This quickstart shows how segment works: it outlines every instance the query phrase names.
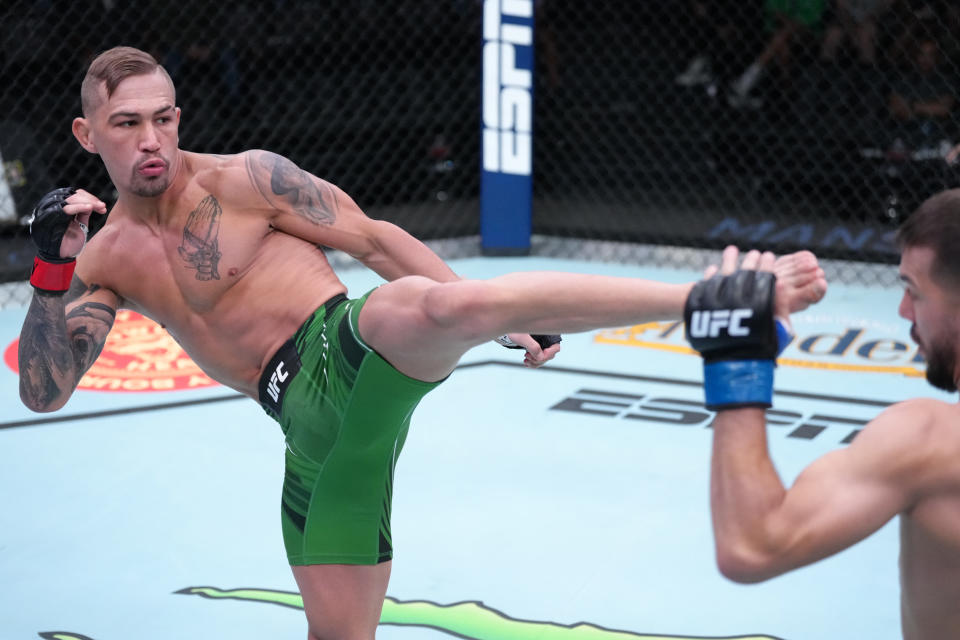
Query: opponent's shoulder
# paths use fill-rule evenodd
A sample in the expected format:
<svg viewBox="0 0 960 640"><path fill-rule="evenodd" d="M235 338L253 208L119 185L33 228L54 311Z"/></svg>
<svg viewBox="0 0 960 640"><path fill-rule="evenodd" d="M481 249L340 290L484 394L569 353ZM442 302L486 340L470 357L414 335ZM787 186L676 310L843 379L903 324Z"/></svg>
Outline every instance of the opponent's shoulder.
<svg viewBox="0 0 960 640"><path fill-rule="evenodd" d="M931 398L915 398L891 405L874 418L855 438L851 449L871 451L882 458L893 468L898 468L908 473L928 475L942 469L956 467L956 461L960 455L960 406Z"/></svg>
<svg viewBox="0 0 960 640"><path fill-rule="evenodd" d="M927 437L944 425L948 424L952 416L954 420L960 417L960 407L933 398L918 397L892 404L870 421L864 431L866 433L890 434L916 441ZM960 424L957 433L960 438Z"/></svg>
<svg viewBox="0 0 960 640"><path fill-rule="evenodd" d="M916 398L895 405L895 415L899 415L899 422L908 427L901 442L903 446L900 454L905 457L912 483L922 495L938 494L946 489L954 492L960 489L960 467L957 463L960 458L960 405L931 398Z"/></svg>

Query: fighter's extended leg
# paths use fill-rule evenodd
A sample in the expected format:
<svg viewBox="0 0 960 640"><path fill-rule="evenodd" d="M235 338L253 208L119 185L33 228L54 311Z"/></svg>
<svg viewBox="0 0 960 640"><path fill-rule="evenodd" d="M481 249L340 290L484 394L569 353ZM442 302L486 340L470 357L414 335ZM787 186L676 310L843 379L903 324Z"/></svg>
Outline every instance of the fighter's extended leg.
<svg viewBox="0 0 960 640"><path fill-rule="evenodd" d="M419 380L437 381L450 373L467 350L505 333L563 334L682 318L683 304L693 284L671 284L643 279L556 272L518 272L483 280L467 280L439 283L420 277L402 278L382 286L371 294L359 316L359 328L362 339L402 373ZM778 280L778 294L790 312L802 310L822 298L826 290L826 281L814 255L809 252L798 252L779 259L774 267ZM731 247L724 251L725 260L737 256L736 248Z"/></svg>
<svg viewBox="0 0 960 640"><path fill-rule="evenodd" d="M466 350L506 333L561 334L681 317L684 301L692 284L671 284L641 279L554 272L522 272L508 274L485 280L466 280L440 284L421 277L402 278L382 286L372 293L360 314L359 325L361 338L401 372L416 379L433 381L441 379L450 373Z"/></svg>

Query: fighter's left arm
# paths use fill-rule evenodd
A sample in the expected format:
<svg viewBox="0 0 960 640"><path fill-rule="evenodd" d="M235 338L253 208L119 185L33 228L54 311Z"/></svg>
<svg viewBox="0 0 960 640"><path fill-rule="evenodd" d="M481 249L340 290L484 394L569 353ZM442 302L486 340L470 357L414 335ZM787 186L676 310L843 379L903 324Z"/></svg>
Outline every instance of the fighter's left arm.
<svg viewBox="0 0 960 640"><path fill-rule="evenodd" d="M289 159L269 151L253 150L241 155L251 185L266 203L271 225L275 228L318 245L344 251L388 281L411 275L423 276L438 282L450 282L459 279L458 275L426 245L399 227L389 222L370 218L360 208L342 189L300 168ZM559 336L531 336L523 334L510 334L509 341L525 350L524 364L531 367L539 367L554 357L559 350Z"/></svg>
<svg viewBox="0 0 960 640"><path fill-rule="evenodd" d="M426 245L391 222L369 218L343 189L302 169L289 159L269 151L253 150L242 154L249 180L269 207L270 224L277 229L315 244L342 251L353 257L388 281L410 275L420 275L439 282L449 282L459 278L449 266Z"/></svg>

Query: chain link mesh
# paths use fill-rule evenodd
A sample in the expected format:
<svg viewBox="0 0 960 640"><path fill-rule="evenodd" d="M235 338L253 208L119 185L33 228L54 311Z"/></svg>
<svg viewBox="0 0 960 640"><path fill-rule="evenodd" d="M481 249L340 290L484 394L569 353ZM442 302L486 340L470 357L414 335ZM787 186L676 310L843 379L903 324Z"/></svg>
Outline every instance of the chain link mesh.
<svg viewBox="0 0 960 640"><path fill-rule="evenodd" d="M892 229L924 196L958 182L948 155L960 138L953 88L960 61L960 9L947 0L667 0L656 2L541 0L536 2L534 232L540 236L584 240L582 258L603 258L617 242L617 260L644 261L651 245L716 248L728 243L788 250L809 247L824 257L841 259L848 277L872 284L879 273L866 264L895 262ZM80 185L111 203L115 195L99 159L84 152L69 134L70 121L79 114L79 85L90 58L110 45L127 44L148 50L165 65L177 84L183 148L223 154L260 146L287 156L304 168L345 188L370 215L396 222L422 239L470 237L478 233L481 4L478 0L342 0L336 3L281 0L223 2L7 0L0 9L4 37L0 57L0 153L5 171L0 191L0 282L25 280L34 254L24 224L36 199L55 186ZM26 303L29 287L0 287L0 306Z"/></svg>
<svg viewBox="0 0 960 640"><path fill-rule="evenodd" d="M781 252L810 247L822 257L837 259L847 278L872 285L882 273L848 260L890 263L898 259L892 231L927 195L958 183L949 154L960 139L954 89L960 58L960 7L950 1L888 0L678 0L650 3L542 1L538 18L538 72L535 199L535 230L544 234L717 249L728 243L773 248Z"/></svg>
<svg viewBox="0 0 960 640"><path fill-rule="evenodd" d="M321 2L233 2L153 0L73 3L53 0L12 0L0 9L4 33L0 77L0 152L4 160L9 196L0 191L0 215L4 215L0 282L26 279L34 252L23 223L37 199L55 186L80 185L111 204L116 196L98 158L83 151L70 134L70 121L80 114L79 87L89 61L100 51L120 43L152 52L171 74L183 112L180 134L182 148L210 153L232 153L251 148L264 148L285 155L304 168L344 188L369 214L396 222L423 240L478 234L478 120L481 10L474 2L365 1ZM22 288L14 288L0 304L23 304Z"/></svg>

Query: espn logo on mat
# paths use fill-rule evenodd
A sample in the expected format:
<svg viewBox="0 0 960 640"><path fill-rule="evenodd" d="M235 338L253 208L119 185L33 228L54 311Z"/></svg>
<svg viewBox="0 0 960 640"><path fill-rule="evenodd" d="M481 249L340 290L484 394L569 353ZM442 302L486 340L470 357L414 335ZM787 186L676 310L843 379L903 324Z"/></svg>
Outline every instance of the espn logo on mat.
<svg viewBox="0 0 960 640"><path fill-rule="evenodd" d="M692 311L689 329L690 336L696 338L703 338L707 337L714 338L719 336L720 330L726 328L727 334L733 337L743 337L751 335L749 327L742 326L741 322L747 320L753 316L753 309L741 308L732 310L726 309L707 311Z"/></svg>
<svg viewBox="0 0 960 640"><path fill-rule="evenodd" d="M483 96L482 105L483 127L483 167L485 171L529 176L532 172L532 120L533 0L485 0L483 24Z"/></svg>

